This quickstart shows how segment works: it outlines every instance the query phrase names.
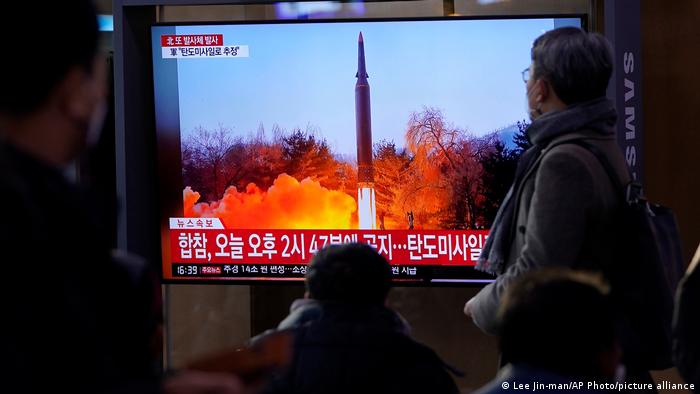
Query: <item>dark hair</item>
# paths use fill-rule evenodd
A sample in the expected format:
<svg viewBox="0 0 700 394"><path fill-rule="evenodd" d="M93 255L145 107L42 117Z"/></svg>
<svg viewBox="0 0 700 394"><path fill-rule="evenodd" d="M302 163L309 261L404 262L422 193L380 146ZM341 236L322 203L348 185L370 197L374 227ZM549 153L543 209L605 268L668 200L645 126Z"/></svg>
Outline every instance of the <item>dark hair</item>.
<svg viewBox="0 0 700 394"><path fill-rule="evenodd" d="M384 302L388 294L391 284L391 269L387 261L369 245L356 243L328 246L319 251L311 260L306 277L306 286L311 298L323 301L334 301L359 304L380 304Z"/></svg>
<svg viewBox="0 0 700 394"><path fill-rule="evenodd" d="M599 276L565 269L544 269L524 275L506 290L499 312L500 324L500 346L504 359L511 363L522 363L566 376L601 377L599 358L602 352L613 349L616 342L616 334L611 304L608 298L609 288Z"/></svg>
<svg viewBox="0 0 700 394"><path fill-rule="evenodd" d="M98 47L98 32L96 11L90 0L71 0L67 1L17 1L0 14L0 37L3 37L3 48L6 57L0 63L0 112L15 115L22 115L33 112L43 105L53 90L73 66L83 66L92 71L92 63Z"/></svg>
<svg viewBox="0 0 700 394"><path fill-rule="evenodd" d="M607 88L613 69L613 59L611 46L605 37L596 33L588 33L578 28L570 27L564 27L549 31L539 37L534 41L531 54L534 67L533 74L535 78L544 78L549 82L559 98L567 105L588 101L605 96Z"/></svg>

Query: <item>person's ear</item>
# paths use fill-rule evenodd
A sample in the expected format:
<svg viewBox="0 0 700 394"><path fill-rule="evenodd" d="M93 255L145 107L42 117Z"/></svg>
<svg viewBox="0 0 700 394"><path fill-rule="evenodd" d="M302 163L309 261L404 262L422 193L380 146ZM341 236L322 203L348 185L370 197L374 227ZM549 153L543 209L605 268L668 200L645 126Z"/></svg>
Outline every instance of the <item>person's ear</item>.
<svg viewBox="0 0 700 394"><path fill-rule="evenodd" d="M546 80L542 79L538 79L536 83L538 92L535 97L535 102L539 104L541 104L547 100L549 96L549 85Z"/></svg>

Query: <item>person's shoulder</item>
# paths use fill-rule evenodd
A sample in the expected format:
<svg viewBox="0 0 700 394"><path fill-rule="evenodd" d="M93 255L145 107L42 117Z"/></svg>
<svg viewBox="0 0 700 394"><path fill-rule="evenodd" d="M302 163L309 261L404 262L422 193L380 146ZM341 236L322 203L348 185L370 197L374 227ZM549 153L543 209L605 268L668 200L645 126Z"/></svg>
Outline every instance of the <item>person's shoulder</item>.
<svg viewBox="0 0 700 394"><path fill-rule="evenodd" d="M517 368L511 364L508 364L500 370L495 378L479 389L473 392L476 394L484 394L503 393L511 389L510 384L515 380L521 380L525 377L521 368Z"/></svg>
<svg viewBox="0 0 700 394"><path fill-rule="evenodd" d="M587 394L602 394L604 391L596 389L591 389L585 386L579 386L582 379L562 376L546 370L525 365L517 365L507 364L498 374L496 378L480 389L474 392L476 394L483 394L506 393L513 390L516 386L529 391L534 391L538 390L546 391L569 392L577 392Z"/></svg>
<svg viewBox="0 0 700 394"><path fill-rule="evenodd" d="M322 306L318 301L304 298L302 299L298 299L293 302L290 308L290 312L288 316L280 322L277 328L280 329L286 329L298 327L316 320L322 315Z"/></svg>
<svg viewBox="0 0 700 394"><path fill-rule="evenodd" d="M410 387L407 392L425 392L423 388L429 389L430 392L444 394L457 394L459 390L454 380L454 376L463 377L464 373L447 363L431 348L402 334L397 334L397 341L400 345L402 350L397 350L394 356L396 360L395 363L399 366L401 371L411 377L406 380Z"/></svg>
<svg viewBox="0 0 700 394"><path fill-rule="evenodd" d="M573 141L569 142L564 142L555 144L547 148L542 152L543 156L542 161L543 165L553 162L566 162L571 164L569 165L581 165L586 163L595 158L594 154L588 149Z"/></svg>
<svg viewBox="0 0 700 394"><path fill-rule="evenodd" d="M542 158L537 172L540 177L544 176L550 179L559 179L563 182L574 186L579 185L590 185L596 182L601 175L603 168L595 154L585 147L575 143L568 143L564 142L547 148L542 153Z"/></svg>
<svg viewBox="0 0 700 394"><path fill-rule="evenodd" d="M25 227L31 227L36 225L34 218L39 208L43 207L38 201L43 197L51 197L49 196L37 196L32 184L32 179L23 173L19 163L15 162L9 155L0 158L0 202L6 209L0 222L1 229L10 230L14 233ZM0 151L0 156L5 152Z"/></svg>
<svg viewBox="0 0 700 394"><path fill-rule="evenodd" d="M497 379L488 383L483 387L473 392L473 394L487 394L506 393L509 391L506 389L504 383L508 383L504 380Z"/></svg>
<svg viewBox="0 0 700 394"><path fill-rule="evenodd" d="M617 157L611 156L621 156L617 143L613 138L607 137L591 137L584 134L579 134L566 138L562 138L552 141L548 145L543 151L543 162L552 161L566 161L574 164L578 163L579 165L595 163L599 165L600 160L598 155L604 156L611 164L615 164Z"/></svg>
<svg viewBox="0 0 700 394"><path fill-rule="evenodd" d="M443 375L451 378L451 375L460 376L465 375L462 371L452 366L446 362L438 355L436 351L428 346L417 341L412 338L402 334L397 333L395 337L396 356L402 361L415 366L422 370L427 370L432 369L438 371L442 371Z"/></svg>
<svg viewBox="0 0 700 394"><path fill-rule="evenodd" d="M6 143L0 142L0 197L4 203L9 201L22 206L26 209L31 209L33 205L42 205L38 202L46 199L50 200L51 196L42 195L38 191L46 180L47 174L55 175L44 165L37 160L26 154L20 152L16 149Z"/></svg>

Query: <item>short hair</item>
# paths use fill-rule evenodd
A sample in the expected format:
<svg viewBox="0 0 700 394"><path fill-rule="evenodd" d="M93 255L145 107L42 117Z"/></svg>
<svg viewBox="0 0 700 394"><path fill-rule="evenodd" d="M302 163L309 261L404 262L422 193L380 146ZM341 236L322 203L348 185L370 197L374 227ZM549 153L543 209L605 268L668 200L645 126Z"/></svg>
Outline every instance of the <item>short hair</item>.
<svg viewBox="0 0 700 394"><path fill-rule="evenodd" d="M65 77L70 69L75 66L83 66L90 71L98 48L98 29L96 12L91 0L71 0L69 1L19 1L0 14L0 37L3 37L3 48L7 56L0 64L0 113L15 115L25 115L38 109L44 104L55 88Z"/></svg>
<svg viewBox="0 0 700 394"><path fill-rule="evenodd" d="M572 27L563 27L546 32L535 40L531 52L532 61L534 65L533 76L537 78L543 78L549 82L557 95L565 104L569 105L588 101L605 96L613 68L612 47L605 37L596 33L588 33L578 28Z"/></svg>
<svg viewBox="0 0 700 394"><path fill-rule="evenodd" d="M539 270L525 275L508 287L499 310L500 348L505 361L516 364L526 364L566 376L600 377L599 355L603 352L612 350L616 343L616 333L613 310L609 298L609 287L600 276L573 270L552 268Z"/></svg>
<svg viewBox="0 0 700 394"><path fill-rule="evenodd" d="M311 298L321 301L332 301L356 304L381 304L385 301L391 286L391 268L385 258L367 244L353 243L339 245L330 245L320 250L311 260L306 277L306 286Z"/></svg>

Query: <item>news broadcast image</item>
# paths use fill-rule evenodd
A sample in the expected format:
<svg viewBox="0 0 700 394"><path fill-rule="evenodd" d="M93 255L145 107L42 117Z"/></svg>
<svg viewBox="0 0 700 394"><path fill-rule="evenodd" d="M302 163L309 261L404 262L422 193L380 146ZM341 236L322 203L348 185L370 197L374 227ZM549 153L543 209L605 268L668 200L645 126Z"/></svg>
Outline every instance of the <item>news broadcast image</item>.
<svg viewBox="0 0 700 394"><path fill-rule="evenodd" d="M523 70L530 66L530 49L536 36L563 24L580 26L580 19L533 18L529 19L454 19L197 25L177 26L160 25L152 27L157 136L162 175L178 175L178 191L161 197L179 208L163 217L163 275L165 280L253 281L302 280L312 254L329 243L366 242L377 248L389 261L396 281L415 284L487 282L493 278L474 269L497 211L511 184L518 158L528 144L525 132L528 122ZM179 145L179 151L168 155L168 143ZM163 166L164 157L179 157Z"/></svg>

